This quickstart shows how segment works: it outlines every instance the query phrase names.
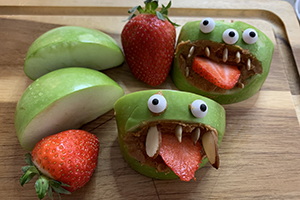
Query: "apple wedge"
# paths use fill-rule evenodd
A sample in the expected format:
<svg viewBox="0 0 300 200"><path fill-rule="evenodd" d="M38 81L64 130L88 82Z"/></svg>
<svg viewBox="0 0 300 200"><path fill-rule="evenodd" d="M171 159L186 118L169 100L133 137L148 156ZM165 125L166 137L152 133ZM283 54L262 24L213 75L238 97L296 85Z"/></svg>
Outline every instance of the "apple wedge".
<svg viewBox="0 0 300 200"><path fill-rule="evenodd" d="M54 70L69 67L84 67L98 70L102 70L118 66L124 62L124 57L122 52L116 41L108 35L98 30L75 26L63 26L51 30L45 33L35 40L29 48L25 59L24 68L25 75L34 80L47 73Z"/></svg>
<svg viewBox="0 0 300 200"><path fill-rule="evenodd" d="M24 92L17 105L15 115L15 127L18 138L22 147L27 150L32 150L36 143L40 140L45 137L65 130L78 128L87 123L93 120L112 109L114 104L117 99L124 95L123 89L113 80L101 72L92 69L82 68L64 68L49 73L35 80Z"/></svg>

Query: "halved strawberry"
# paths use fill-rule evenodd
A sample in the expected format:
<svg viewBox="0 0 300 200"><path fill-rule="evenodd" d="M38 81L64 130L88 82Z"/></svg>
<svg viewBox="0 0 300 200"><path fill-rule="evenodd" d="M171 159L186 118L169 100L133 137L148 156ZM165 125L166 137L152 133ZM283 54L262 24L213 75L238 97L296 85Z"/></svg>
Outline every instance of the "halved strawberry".
<svg viewBox="0 0 300 200"><path fill-rule="evenodd" d="M184 136L183 135L181 143L178 140L173 134L162 134L162 141L160 149L160 155L164 161L181 180L186 181L190 181L192 178L195 179L194 176L195 172L199 167L199 163L201 163L201 145L198 141L195 145L191 138L192 137Z"/></svg>
<svg viewBox="0 0 300 200"><path fill-rule="evenodd" d="M241 73L237 66L230 65L222 63L218 63L203 57L198 57L197 55L194 60L192 67L193 70L198 74L210 82L219 87L223 89L232 89L238 81L239 78Z"/></svg>

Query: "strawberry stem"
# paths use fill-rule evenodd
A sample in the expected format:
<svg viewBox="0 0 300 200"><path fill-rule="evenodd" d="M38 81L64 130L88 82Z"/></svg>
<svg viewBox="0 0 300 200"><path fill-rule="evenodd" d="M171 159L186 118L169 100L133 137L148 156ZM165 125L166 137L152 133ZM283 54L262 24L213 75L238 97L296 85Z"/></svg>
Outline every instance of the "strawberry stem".
<svg viewBox="0 0 300 200"><path fill-rule="evenodd" d="M163 21L166 19L174 26L179 26L179 25L171 21L168 17L168 10L171 6L171 1L169 2L167 6L162 5L162 7L160 11L156 11L156 10L158 7L158 0L144 0L145 8L144 10L140 5L134 7L127 12L131 14L127 20L129 20L136 16L136 11L138 11L140 15L141 14L153 14L157 16L157 18Z"/></svg>

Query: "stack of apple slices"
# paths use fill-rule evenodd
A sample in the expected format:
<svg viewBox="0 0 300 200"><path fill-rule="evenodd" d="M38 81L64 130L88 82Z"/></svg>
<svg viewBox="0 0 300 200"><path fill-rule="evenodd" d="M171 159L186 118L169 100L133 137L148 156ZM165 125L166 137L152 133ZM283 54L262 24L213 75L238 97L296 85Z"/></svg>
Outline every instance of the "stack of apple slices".
<svg viewBox="0 0 300 200"><path fill-rule="evenodd" d="M76 129L102 115L112 109L115 101L125 94L123 90L114 80L97 70L114 67L121 64L124 60L123 54L114 40L104 33L95 30L78 27L65 26L51 30L40 37L30 47L25 60L24 70L27 76L32 79L36 79L24 92L17 105L15 115L15 129L21 145L25 150L32 150L36 143L44 137L69 129Z"/></svg>

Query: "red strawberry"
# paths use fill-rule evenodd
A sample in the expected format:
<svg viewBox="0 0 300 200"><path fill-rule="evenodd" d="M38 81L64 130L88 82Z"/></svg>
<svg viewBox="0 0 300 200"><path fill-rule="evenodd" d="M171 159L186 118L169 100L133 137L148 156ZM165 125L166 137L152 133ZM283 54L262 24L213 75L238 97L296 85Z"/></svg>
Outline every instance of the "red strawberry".
<svg viewBox="0 0 300 200"><path fill-rule="evenodd" d="M160 155L164 161L181 180L185 181L189 181L194 177L195 171L199 168L199 164L201 161L201 145L198 141L195 146L191 138L186 136L182 137L181 144L175 136L176 135L166 134L162 134L162 141L160 149Z"/></svg>
<svg viewBox="0 0 300 200"><path fill-rule="evenodd" d="M192 67L195 72L206 79L207 80L217 86L224 89L231 89L234 87L238 80L240 76L240 71L237 66L234 66L221 63L218 63L202 57L195 57Z"/></svg>
<svg viewBox="0 0 300 200"><path fill-rule="evenodd" d="M68 194L84 186L90 179L94 171L97 164L99 149L99 140L95 135L82 130L69 130L44 138L39 142L36 145L33 150L31 155L27 154L26 162L30 165L22 168L24 173L20 180L21 186L30 181L37 174L39 177L35 184L36 191L40 199L44 198L47 192L51 199L53 199L52 192Z"/></svg>
<svg viewBox="0 0 300 200"><path fill-rule="evenodd" d="M175 24L169 21L167 16L168 10L171 6L171 2L165 7L163 4L160 12L155 11L158 6L158 1L146 0L145 2L145 11L139 6L135 7L128 12L132 13L127 24L125 25L121 34L121 40L126 60L134 76L138 79L150 85L158 85L164 82L169 73L173 58L176 38ZM142 14L136 15L134 14L137 9Z"/></svg>

